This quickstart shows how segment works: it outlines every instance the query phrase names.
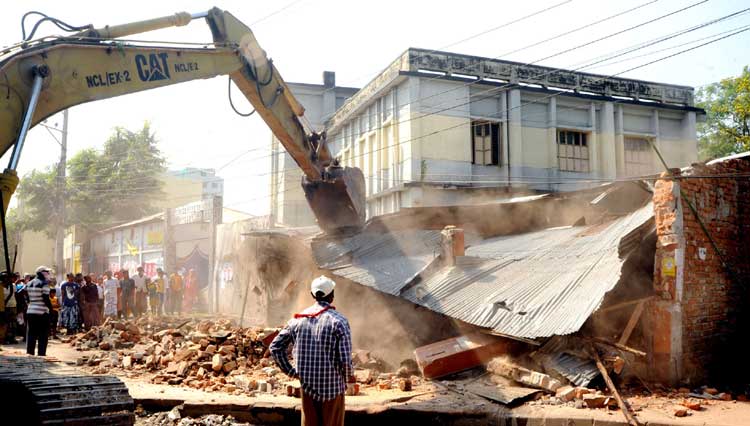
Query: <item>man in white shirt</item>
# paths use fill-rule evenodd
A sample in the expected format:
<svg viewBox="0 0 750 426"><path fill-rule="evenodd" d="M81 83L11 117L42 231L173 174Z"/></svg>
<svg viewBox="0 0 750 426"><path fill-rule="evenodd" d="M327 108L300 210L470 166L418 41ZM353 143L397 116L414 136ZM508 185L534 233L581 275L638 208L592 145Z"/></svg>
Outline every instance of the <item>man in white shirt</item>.
<svg viewBox="0 0 750 426"><path fill-rule="evenodd" d="M118 309L118 297L119 281L113 277L112 271L106 271L105 275L107 277L103 284L104 290L104 315L113 318L117 317Z"/></svg>
<svg viewBox="0 0 750 426"><path fill-rule="evenodd" d="M135 281L135 300L135 316L139 316L145 314L147 310L146 304L148 291L147 286L149 278L144 274L144 268L140 266L137 269L137 274L131 278Z"/></svg>

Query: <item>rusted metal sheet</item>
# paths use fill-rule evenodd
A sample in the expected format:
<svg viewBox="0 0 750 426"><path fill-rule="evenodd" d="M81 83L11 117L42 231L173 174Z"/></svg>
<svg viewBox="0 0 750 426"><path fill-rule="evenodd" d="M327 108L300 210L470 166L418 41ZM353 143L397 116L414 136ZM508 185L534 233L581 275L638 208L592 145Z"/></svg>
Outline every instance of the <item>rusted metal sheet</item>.
<svg viewBox="0 0 750 426"><path fill-rule="evenodd" d="M543 392L539 389L523 387L517 387L497 385L480 381L466 385L465 390L469 392L480 396L487 399L507 405L513 405L527 399L533 395Z"/></svg>
<svg viewBox="0 0 750 426"><path fill-rule="evenodd" d="M485 363L495 356L506 353L510 348L510 341L502 338L494 338L487 336L477 335L475 336L462 336L444 340L420 347L414 351L418 366L425 377L432 379L463 371Z"/></svg>

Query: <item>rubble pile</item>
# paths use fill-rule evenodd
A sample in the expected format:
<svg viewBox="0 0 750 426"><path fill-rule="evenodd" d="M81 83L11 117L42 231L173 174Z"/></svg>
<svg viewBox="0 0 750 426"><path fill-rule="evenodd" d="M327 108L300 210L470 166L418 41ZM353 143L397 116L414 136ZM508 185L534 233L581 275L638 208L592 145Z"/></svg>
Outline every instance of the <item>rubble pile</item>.
<svg viewBox="0 0 750 426"><path fill-rule="evenodd" d="M278 332L279 328L237 327L229 320L191 320L183 321L149 318L141 318L136 320L108 320L103 324L68 339L68 343L83 352L92 352L77 358L77 366L91 367L94 374L109 374L117 369L132 377L150 373L150 381L155 384L182 385L201 390L253 395L260 393L283 394L300 397L299 381L289 381L275 365L268 352L269 345ZM419 371L414 360L405 360L395 372L387 372L392 368L366 350L354 350L353 357L356 382L347 387L347 395L357 395L364 389L409 391L420 383Z"/></svg>
<svg viewBox="0 0 750 426"><path fill-rule="evenodd" d="M228 320L218 320L186 321L179 325L157 319L143 318L135 321L107 321L103 324L73 338L68 342L81 351L97 350L104 351L92 355L79 357L77 365L94 367L93 373L105 374L112 368L119 368L136 373L153 372L152 383L182 384L195 388L236 393L258 391L270 392L279 387L278 371L267 354L268 346L280 329L255 327L237 328Z"/></svg>
<svg viewBox="0 0 750 426"><path fill-rule="evenodd" d="M139 413L135 425L138 426L250 426L250 424L245 422L240 422L230 415L219 415L215 414L205 415L198 418L186 417L182 417L179 405L168 412L159 412L151 414L143 412Z"/></svg>
<svg viewBox="0 0 750 426"><path fill-rule="evenodd" d="M352 356L354 371L355 385L347 387L347 395L357 395L361 389L371 389L382 390L397 389L404 392L412 391L413 388L421 384L422 380L420 371L415 360L409 359L402 361L400 366L396 372L388 371L392 368L381 360L372 355L370 351L360 350L353 350Z"/></svg>

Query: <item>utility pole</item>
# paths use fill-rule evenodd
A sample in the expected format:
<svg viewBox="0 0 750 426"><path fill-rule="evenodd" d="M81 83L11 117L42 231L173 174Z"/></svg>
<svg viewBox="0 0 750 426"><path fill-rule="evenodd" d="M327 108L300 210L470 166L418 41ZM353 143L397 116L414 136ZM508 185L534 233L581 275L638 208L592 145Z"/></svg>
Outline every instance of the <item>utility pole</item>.
<svg viewBox="0 0 750 426"><path fill-rule="evenodd" d="M58 212L58 220L56 226L55 257L57 282L62 284L65 275L64 258L63 254L64 250L65 226L65 196L67 145L68 127L68 110L63 110L63 121L61 143L61 151L60 160L58 164L57 183L57 199L56 208Z"/></svg>

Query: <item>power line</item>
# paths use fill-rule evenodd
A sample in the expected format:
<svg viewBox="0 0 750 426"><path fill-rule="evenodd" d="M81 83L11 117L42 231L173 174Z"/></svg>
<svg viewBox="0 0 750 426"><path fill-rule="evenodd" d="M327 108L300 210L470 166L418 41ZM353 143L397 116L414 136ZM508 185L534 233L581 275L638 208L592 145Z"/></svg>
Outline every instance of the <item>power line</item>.
<svg viewBox="0 0 750 426"><path fill-rule="evenodd" d="M477 99L470 99L467 101L432 111L400 121L400 123L418 120L463 106L470 105L471 103L490 98L501 91L511 88L515 84L509 83L505 83L500 86L488 89L473 96L477 97ZM739 14L746 13L750 8L748 8L707 22L697 26L689 27L681 32L680 35L697 30L735 16ZM488 84L482 80L476 80L469 83L465 83L432 95L418 99L425 100L435 96L457 90L467 86L479 83ZM576 69L570 70L553 69L539 76L541 77L563 71L578 71L587 67L587 65ZM665 37L674 38L669 36L653 39L657 42L651 42L647 45L652 45L667 40ZM619 73L614 75L604 76L599 81L616 76L623 73ZM369 132L384 128L383 126L377 126L368 130ZM340 141L343 137L343 131L341 135L337 135L336 142ZM447 103L447 101L435 106L436 108ZM461 97L452 100L459 100L465 98ZM639 50L634 48L631 52ZM479 96L487 94L487 96L481 97ZM358 136L362 135L361 131ZM647 46L640 46L642 48ZM559 93L566 93L562 91Z"/></svg>
<svg viewBox="0 0 750 426"><path fill-rule="evenodd" d="M624 15L657 2L660 0L652 0L621 12L606 17L591 23L583 25L572 30L567 31L531 44L506 52L497 56L496 58L503 57L531 48L536 47L543 44L569 35L591 27L615 18Z"/></svg>
<svg viewBox="0 0 750 426"><path fill-rule="evenodd" d="M702 0L689 6L660 16L645 22L632 26L625 30L621 30L598 39L600 41L625 32L630 31L691 8L708 1L709 0ZM482 79L478 79L419 99L419 101L423 101L447 93L477 84L483 83ZM450 110L460 106L464 106L469 104L473 101L470 101L435 111L412 118L409 120L416 120L442 112ZM498 87L488 89L483 92L477 94L476 96L480 96L484 94L493 94L513 85L509 82ZM538 76L542 77L564 71L578 71L587 67L585 66L569 70L553 69ZM569 52L594 43L590 42L566 50L565 52ZM729 15L710 23L712 24L728 17L736 15L736 13ZM542 60L537 60L525 64L522 66L532 65ZM434 107L440 107L450 101L446 101ZM461 100L463 98L456 98L451 101ZM693 28L691 31L697 30L699 28ZM558 56L557 53L549 57Z"/></svg>
<svg viewBox="0 0 750 426"><path fill-rule="evenodd" d="M638 43L636 48L629 48L619 51L621 52L630 53L644 48L676 37L697 30L724 20L732 18L747 12L750 8L749 8L712 20L708 21L702 24L687 28L683 30L660 37L656 38L644 43ZM451 109L469 104L476 101L471 99L470 101L441 110L428 113L421 116L409 118L410 119L398 121L402 123L423 118L426 116L432 115ZM615 57L614 55L594 62L589 63L579 68L580 69L586 68L606 61ZM485 92L497 91L509 85L504 86L499 88L490 89ZM384 128L383 126L377 126L368 131L373 131ZM445 93L457 89L453 88L440 93ZM425 99L436 95L431 95L424 98L420 98L419 100ZM553 70L546 74L558 72L558 70ZM342 134L338 139L344 139L343 131ZM254 158L257 160L268 156ZM666 16L677 12L673 12L662 16ZM359 131L359 136L361 136L363 132ZM616 55L621 57L622 54ZM613 16L621 15L621 13ZM270 156L274 156L273 152ZM406 103L400 106L407 105ZM652 20L648 22L654 22ZM632 11L633 9L628 10ZM474 84L475 82L470 83Z"/></svg>
<svg viewBox="0 0 750 426"><path fill-rule="evenodd" d="M594 22L590 23L578 28L577 30L589 28L598 24L634 11L654 3L648 2L627 10L609 16ZM410 102L424 101L440 95L464 88L471 85L484 83L482 79L478 79L434 94L419 98ZM685 8L663 15L645 23L639 24L641 26L674 14L679 13L690 8L709 0L702 0L701 2ZM619 31L615 34L610 34L601 38L601 40L638 28L638 25L628 29ZM435 76L425 81L430 81L443 78L441 76ZM522 66L532 65L540 61L539 60L523 64ZM541 75L548 75L554 72L558 72L558 70L554 70ZM568 52L583 47L579 46L568 50ZM489 59L499 59L501 56L497 56ZM561 37L569 34L563 33ZM445 102L437 105L438 106L445 104ZM542 41L544 42L552 40L552 39ZM459 100L459 98L452 100Z"/></svg>
<svg viewBox="0 0 750 426"><path fill-rule="evenodd" d="M282 12L303 1L304 0L295 0L265 16L251 23L250 26L256 25Z"/></svg>
<svg viewBox="0 0 750 426"><path fill-rule="evenodd" d="M487 29L461 40L449 44L426 53L426 54L438 52L439 50L454 46L473 39L485 34L504 28L542 14L557 8L568 3L572 2L572 0L567 0L538 10L529 14L523 16L494 27ZM363 75L355 79L349 81L353 83L360 80L367 75ZM323 93L337 88L335 87L324 89ZM660 0L652 0L652 2L658 1Z"/></svg>
<svg viewBox="0 0 750 426"><path fill-rule="evenodd" d="M523 21L541 14L550 11L573 1L574 0L566 0L561 2L526 15L502 24L480 32L465 38L438 48L433 52L449 48L477 38L483 35L487 34ZM659 0L652 0L657 1Z"/></svg>
<svg viewBox="0 0 750 426"><path fill-rule="evenodd" d="M739 34L749 30L750 28L745 28L694 47L680 51L676 53L633 67L612 75L603 77L600 81L656 63L699 48L722 40ZM400 141L392 145L352 156L351 159L358 158L373 152L377 152L384 149L392 146L396 146L415 141L447 131L468 125L464 122L459 124L451 126L422 135L402 141ZM507 114L507 112L554 97L567 94L567 91L557 91L557 92L533 101L525 103L491 115L488 117L495 117L499 114ZM616 100L612 103L620 103L626 100ZM502 122L508 122L507 118L499 120Z"/></svg>

